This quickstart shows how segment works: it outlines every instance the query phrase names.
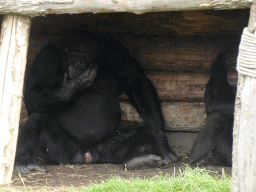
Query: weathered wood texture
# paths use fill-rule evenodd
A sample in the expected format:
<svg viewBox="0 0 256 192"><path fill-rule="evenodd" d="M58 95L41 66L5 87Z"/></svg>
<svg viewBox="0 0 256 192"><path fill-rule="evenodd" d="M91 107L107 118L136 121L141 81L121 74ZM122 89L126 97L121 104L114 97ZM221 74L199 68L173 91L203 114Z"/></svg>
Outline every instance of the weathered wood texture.
<svg viewBox="0 0 256 192"><path fill-rule="evenodd" d="M205 107L204 103L193 103L177 102L171 103L173 102L162 102L162 108L163 112L166 122L166 126L167 130L174 131L199 131L200 127L204 124L204 121L206 117L205 111ZM121 108L123 112L122 117L123 120L130 121L142 122L142 120L140 116L137 112L135 108L128 102L121 102Z"/></svg>
<svg viewBox="0 0 256 192"><path fill-rule="evenodd" d="M129 13L107 13L91 14L93 13L69 15L68 14L60 15L48 15L45 17L41 16L33 18L31 33L32 34L49 36L47 35L54 35L62 33L66 28L82 28L99 34L114 36L122 36L126 35L137 36L152 36L157 37L161 36L165 37L170 36L187 35L226 35L239 34L245 25L247 27L249 15L249 9L240 9L238 10L216 10L194 11L161 12L148 13L141 15L137 15Z"/></svg>
<svg viewBox="0 0 256 192"><path fill-rule="evenodd" d="M169 101L192 102L204 102L203 98L206 84L208 82L209 78L209 74L196 74L180 73L182 74L163 72L148 72L147 75L157 90L159 98L162 101ZM128 100L127 96L123 94L119 97L124 100Z"/></svg>
<svg viewBox="0 0 256 192"><path fill-rule="evenodd" d="M1 130L0 147L0 184L7 184L11 182L11 179L16 149L17 134L18 132L21 103L22 99L23 81L26 63L27 50L28 44L29 35L31 23L31 18L23 16L6 15L3 20L2 24L1 33L0 58L0 77L1 77L0 81L1 83L0 88L1 92L0 97L0 103L1 109L0 121L2 126Z"/></svg>
<svg viewBox="0 0 256 192"><path fill-rule="evenodd" d="M107 12L131 12L136 14L140 14L148 12L167 11L195 10L212 9L234 9L250 7L252 1L248 0L194 0L195 1L187 0L160 0L162 1L154 0L141 1L127 0L65 0L25 0L7 1L9 0L0 2L0 13L3 14L11 13L29 15L44 15L48 14L79 13L94 12L92 13Z"/></svg>
<svg viewBox="0 0 256 192"><path fill-rule="evenodd" d="M217 55L223 47L225 45L230 41L241 38L240 37L241 30L238 35L222 36L188 36L166 37L136 37L126 36L125 38L122 36L115 36L115 38L121 41L128 49L134 57L138 60L142 67L146 71L159 71L177 73L209 73L210 66L212 62ZM29 52L28 57L28 67L31 66L34 58L43 44L57 37L56 35L44 36L36 36L32 33L30 40Z"/></svg>
<svg viewBox="0 0 256 192"><path fill-rule="evenodd" d="M172 131L193 131L191 132L199 131L200 128L204 123L206 116L204 103L199 102L199 103L174 102L162 102L162 106L163 112L166 122L166 129ZM137 112L135 108L127 101L122 101L121 103L122 115L122 120L127 121L138 122L142 122L142 120L140 116ZM28 117L24 102L23 103L20 118L20 126L22 127L26 121Z"/></svg>
<svg viewBox="0 0 256 192"><path fill-rule="evenodd" d="M254 77L249 76L239 73L239 80L237 93L236 97L235 114L233 137L232 172L232 191L235 192L245 191L248 192L252 192L256 191L256 150L256 136L255 121L256 107L255 109L256 101L255 97L256 93L256 88L255 67L256 59L255 57L256 51L256 1L252 4L248 28L248 33L254 34L254 38L250 39L252 41L245 44L251 43L249 47L247 58L252 64L248 69L253 71ZM239 55L238 59L241 55L241 48L240 46ZM242 65L239 62L238 65Z"/></svg>
<svg viewBox="0 0 256 192"><path fill-rule="evenodd" d="M179 73L209 73L210 66L212 62L217 55L223 48L227 44L235 40L239 42L241 30L238 35L220 36L222 35L206 36L194 36L160 37L127 37L123 42L126 46L131 52L134 57L138 60L143 68L147 71L169 71Z"/></svg>
<svg viewBox="0 0 256 192"><path fill-rule="evenodd" d="M182 150L186 151L190 151L194 142L195 138L196 140L197 133L195 132L166 132L166 135L170 146L172 150L178 151Z"/></svg>
<svg viewBox="0 0 256 192"><path fill-rule="evenodd" d="M233 191L239 191L254 192L256 189L256 179L255 181L256 167L255 163L256 161L256 145L255 140L256 142L255 119L256 109L255 107L256 103L255 99L256 91L256 78L247 76L243 78L243 77L239 76L243 82L240 83L241 86L243 86L240 97L240 102L236 104L239 105L240 103L240 113L236 113L237 117L235 119L239 121L239 125L234 128L238 130L236 130L234 136L234 142L233 149L235 149L233 156L233 160L236 165L233 169L238 169L233 171L234 175L231 175L236 178L233 182Z"/></svg>

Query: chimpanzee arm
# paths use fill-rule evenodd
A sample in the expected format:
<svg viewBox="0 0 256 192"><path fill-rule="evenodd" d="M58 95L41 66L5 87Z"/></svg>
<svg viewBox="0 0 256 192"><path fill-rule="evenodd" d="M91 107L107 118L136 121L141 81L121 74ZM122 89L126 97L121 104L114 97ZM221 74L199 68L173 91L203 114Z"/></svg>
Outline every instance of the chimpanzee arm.
<svg viewBox="0 0 256 192"><path fill-rule="evenodd" d="M141 116L146 125L150 130L156 141L158 150L162 158L164 158L168 163L178 160L176 156L171 150L164 132L165 124L163 116L160 102L156 91L154 87L148 78L147 78L139 64L130 54L123 45L115 41L106 43L112 45L105 54L104 60L109 63L109 69L105 70L111 71L112 69L112 73L117 80L117 81L122 87Z"/></svg>
<svg viewBox="0 0 256 192"><path fill-rule="evenodd" d="M65 105L75 94L79 89L81 85L88 84L95 78L96 74L96 69L94 70L85 71L83 74L68 81L67 80L66 72L64 72L63 68L66 56L60 53L56 47L51 44L46 45L36 57L30 72L26 78L24 98L29 115L33 112L44 113L52 112L56 110L61 110Z"/></svg>
<svg viewBox="0 0 256 192"><path fill-rule="evenodd" d="M205 93L205 102L206 112L208 115L215 112L222 112L225 114L234 114L234 103L236 94L235 93L235 89L226 84L212 84L210 81L207 85Z"/></svg>
<svg viewBox="0 0 256 192"><path fill-rule="evenodd" d="M228 125L227 117L221 112L217 112L209 115L206 119L206 121L204 127L200 130L196 139L192 147L191 154L188 160L191 166L192 165L196 165L196 163L200 163L200 161L206 159L209 155L210 154L218 136L220 134L224 127L227 127Z"/></svg>
<svg viewBox="0 0 256 192"><path fill-rule="evenodd" d="M211 66L210 75L210 79L206 86L206 89L204 97L205 99L206 112L207 114L208 115L215 112L222 112L225 114L233 114L234 112L234 104L236 92L236 88L230 86L230 85L228 81L228 70L229 70L233 67L235 67L236 63L234 62L229 61L225 60L225 54L223 53L219 53L215 60L213 62Z"/></svg>

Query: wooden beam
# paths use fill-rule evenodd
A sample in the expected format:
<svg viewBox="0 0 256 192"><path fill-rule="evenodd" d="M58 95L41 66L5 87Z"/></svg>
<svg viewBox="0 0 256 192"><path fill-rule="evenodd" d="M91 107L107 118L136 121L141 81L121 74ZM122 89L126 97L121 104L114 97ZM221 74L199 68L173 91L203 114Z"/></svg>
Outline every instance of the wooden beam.
<svg viewBox="0 0 256 192"><path fill-rule="evenodd" d="M157 91L159 100L162 101L172 101L195 102L204 102L204 94L206 85L209 79L209 74L197 74L181 73L179 74L175 73L153 72L148 72L147 75L155 87ZM123 93L120 97L121 100L127 100L129 99L127 95Z"/></svg>
<svg viewBox="0 0 256 192"><path fill-rule="evenodd" d="M251 0L228 0L230 1L222 0L171 0L173 1L167 0L125 0L60 0L39 0L35 1L31 0L17 0L13 1L7 0L0 2L0 14L15 13L15 14L32 15L61 14L68 13L72 14L94 12L92 13L115 12L131 12L137 14L142 14L148 12L176 11L187 10L219 9L234 9L249 8L251 5Z"/></svg>
<svg viewBox="0 0 256 192"><path fill-rule="evenodd" d="M235 116L233 134L233 152L232 179L233 177L232 190L234 192L238 192L242 191L251 192L256 191L256 163L256 131L255 127L256 121L255 117L256 111L256 97L255 99L256 91L256 78L255 74L254 77L245 75L239 72L239 68L238 67L239 77L238 87L237 91L235 109ZM254 34L254 40L251 40L251 44L253 42L254 47L250 45L250 50L248 53L248 58L255 58L256 36L256 1L254 0L251 10L248 28L247 32ZM255 66L256 60L254 60L254 66L251 66L251 70L256 74ZM241 49L241 44L239 50L238 63L239 67L239 61ZM249 57L249 52L252 54ZM242 39L241 43L242 45L243 41Z"/></svg>
<svg viewBox="0 0 256 192"><path fill-rule="evenodd" d="M163 113L165 120L166 129L169 131L184 131L195 132L199 131L204 124L206 116L204 103L196 103L174 102L162 102L162 107ZM121 102L121 108L123 112L122 115L122 120L127 121L138 122L142 122L142 120L140 116L137 112L135 108L128 102Z"/></svg>
<svg viewBox="0 0 256 192"><path fill-rule="evenodd" d="M0 147L0 184L2 185L10 183L13 170L13 166L15 157L16 149L17 138L19 123L21 102L22 98L23 82L26 63L27 51L29 35L31 23L31 18L25 16L5 15L2 24L1 32L0 57L0 120L1 124Z"/></svg>

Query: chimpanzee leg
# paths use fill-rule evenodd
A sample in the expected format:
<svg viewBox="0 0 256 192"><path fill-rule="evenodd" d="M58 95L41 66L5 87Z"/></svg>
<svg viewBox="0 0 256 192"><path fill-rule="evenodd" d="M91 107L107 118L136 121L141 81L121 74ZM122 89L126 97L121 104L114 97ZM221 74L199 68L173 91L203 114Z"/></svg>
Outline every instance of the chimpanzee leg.
<svg viewBox="0 0 256 192"><path fill-rule="evenodd" d="M29 116L29 118L21 131L18 141L16 155L14 171L24 174L27 174L34 170L42 172L46 172L46 169L42 166L38 165L36 158L40 148L39 142L41 130L43 127L43 121L45 120L46 116L41 114L34 113Z"/></svg>
<svg viewBox="0 0 256 192"><path fill-rule="evenodd" d="M119 163L117 164L123 163L127 165L127 169L136 169L146 167L160 167L167 163L163 160L162 160L157 151L155 143L153 136L149 133L147 129L143 127L138 128L133 128L129 130L121 129L123 130L118 130L109 138L104 142L97 145L91 149L85 154L86 162L89 163Z"/></svg>
<svg viewBox="0 0 256 192"><path fill-rule="evenodd" d="M228 124L227 118L224 113L219 112L218 113L214 113L208 116L206 120L206 122L202 130L200 130L191 150L191 154L188 160L191 166L192 165L193 166L200 162L207 163L208 156L210 155L218 137L222 131L223 127L226 127Z"/></svg>
<svg viewBox="0 0 256 192"><path fill-rule="evenodd" d="M137 79L132 83L133 91L134 92L126 92L129 97L136 108L141 115L144 121L146 126L150 129L151 134L152 134L156 141L156 145L158 149L160 156L164 159L169 163L173 161L177 161L177 157L173 151L171 149L168 143L166 136L164 132L165 125L160 102L157 97L157 93L154 87L147 77L141 76L141 79ZM129 95L132 94L132 96Z"/></svg>
<svg viewBox="0 0 256 192"><path fill-rule="evenodd" d="M146 126L153 136L156 141L156 145L161 157L169 163L177 160L177 156L171 150L164 132L165 124L160 103L156 90L153 85L144 73L138 62L133 58L123 45L115 41L106 39L105 42L106 44L111 45L109 49L105 54L105 62L109 62L109 65L104 65L107 71L111 71L116 80L119 84L120 88L125 91L132 103L135 107L141 116Z"/></svg>
<svg viewBox="0 0 256 192"><path fill-rule="evenodd" d="M222 165L231 167L232 165L232 154L233 132L233 120L232 122L229 126L225 127L221 134L219 135L217 139L213 150L213 154L214 156Z"/></svg>
<svg viewBox="0 0 256 192"><path fill-rule="evenodd" d="M80 151L79 145L70 138L67 135L56 123L53 127L49 127L45 129L40 138L41 146L42 144L44 152L47 156L50 164L57 164L61 163L65 164L69 163L70 164L81 164L85 163Z"/></svg>
<svg viewBox="0 0 256 192"><path fill-rule="evenodd" d="M37 159L39 151L43 150L43 151L48 157L50 163L57 163L55 164L64 163L73 163L80 164L84 163L84 159L78 155L79 151L78 145L73 141L62 131L57 122L55 118L49 115L45 115L35 113L31 114L24 127L20 134L17 146L16 158L15 162L15 166L14 170L19 173L26 174L30 173L31 171L35 171L46 172L44 166L38 164Z"/></svg>

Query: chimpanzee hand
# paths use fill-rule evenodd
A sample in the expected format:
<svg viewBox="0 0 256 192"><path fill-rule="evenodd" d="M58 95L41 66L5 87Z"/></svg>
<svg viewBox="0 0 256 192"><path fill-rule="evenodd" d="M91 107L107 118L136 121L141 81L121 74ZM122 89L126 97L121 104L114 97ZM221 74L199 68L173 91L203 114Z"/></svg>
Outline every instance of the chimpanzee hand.
<svg viewBox="0 0 256 192"><path fill-rule="evenodd" d="M64 78L63 83L61 87L58 91L57 93L58 97L62 100L70 100L75 93L82 87L84 88L88 87L92 84L94 79L96 78L97 72L97 67L92 67L88 69L85 72L78 76L70 80L67 80L67 73L64 74Z"/></svg>
<svg viewBox="0 0 256 192"><path fill-rule="evenodd" d="M67 80L68 75L66 72L64 75L63 86L80 86L82 85L87 87L91 85L93 81L96 77L97 73L97 67L91 67L88 69L80 75L75 77L68 81Z"/></svg>

